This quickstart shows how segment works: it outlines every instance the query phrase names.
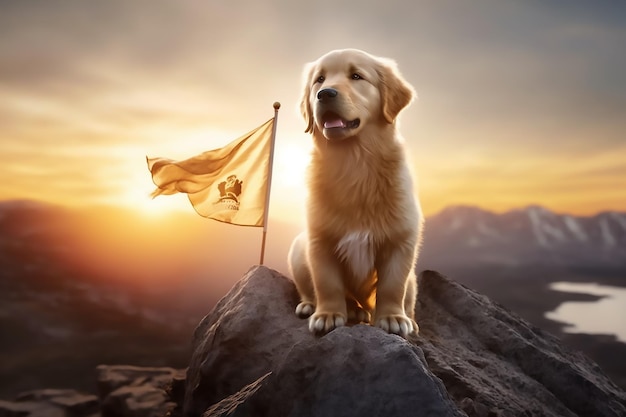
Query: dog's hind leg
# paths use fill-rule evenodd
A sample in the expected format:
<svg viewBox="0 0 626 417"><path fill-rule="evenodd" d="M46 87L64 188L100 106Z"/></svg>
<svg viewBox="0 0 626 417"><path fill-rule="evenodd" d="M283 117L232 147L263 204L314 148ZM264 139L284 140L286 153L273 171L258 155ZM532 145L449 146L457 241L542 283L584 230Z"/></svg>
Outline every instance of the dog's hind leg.
<svg viewBox="0 0 626 417"><path fill-rule="evenodd" d="M417 279L413 269L409 274L407 282L407 286L404 301L404 308L407 315L413 322L415 333L419 333L419 327L415 320L415 310L418 290Z"/></svg>
<svg viewBox="0 0 626 417"><path fill-rule="evenodd" d="M355 299L351 297L347 297L346 300L347 310L348 322L353 323L359 323L363 322L365 323L369 323L371 319L371 314L358 304L358 303Z"/></svg>

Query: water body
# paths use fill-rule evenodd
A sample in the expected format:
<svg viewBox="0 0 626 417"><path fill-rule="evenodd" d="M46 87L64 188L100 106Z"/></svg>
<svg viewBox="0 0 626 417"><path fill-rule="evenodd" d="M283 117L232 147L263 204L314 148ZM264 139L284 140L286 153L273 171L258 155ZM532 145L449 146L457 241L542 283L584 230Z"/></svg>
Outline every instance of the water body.
<svg viewBox="0 0 626 417"><path fill-rule="evenodd" d="M556 309L547 313L546 318L568 324L563 330L568 333L607 334L615 335L619 341L626 343L626 288L590 283L555 282L550 285L551 290L565 292L587 294L604 297L595 301L570 301L563 303Z"/></svg>

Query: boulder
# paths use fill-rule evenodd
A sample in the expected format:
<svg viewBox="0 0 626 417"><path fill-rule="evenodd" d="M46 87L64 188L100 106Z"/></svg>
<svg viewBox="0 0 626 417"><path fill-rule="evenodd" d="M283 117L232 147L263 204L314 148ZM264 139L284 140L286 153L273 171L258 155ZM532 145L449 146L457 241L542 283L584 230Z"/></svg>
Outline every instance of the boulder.
<svg viewBox="0 0 626 417"><path fill-rule="evenodd" d="M200 324L194 335L193 352L187 378L184 415L200 416L213 405L224 401L238 404L229 415L280 416L337 416L370 415L393 416L461 416L441 382L428 370L421 349L398 336L390 335L379 329L366 325L339 328L322 337L316 337L309 332L305 321L298 319L294 312L298 297L293 282L276 272L263 267L256 267L245 276ZM267 378L251 391L248 386L261 378Z"/></svg>
<svg viewBox="0 0 626 417"><path fill-rule="evenodd" d="M161 389L147 385L142 385L138 386L123 386L111 392L104 400L102 404L102 417L163 417L174 409L176 405L170 401L165 391Z"/></svg>
<svg viewBox="0 0 626 417"><path fill-rule="evenodd" d="M365 324L341 327L319 338L309 333L305 320L298 319L293 313L299 297L292 281L277 272L264 267L253 267L200 323L194 334L192 358L187 373L183 415L188 416L376 416L626 416L626 394L608 379L597 366L582 354L568 350L555 338L541 331L485 297L433 271L426 271L420 275L420 290L416 312L421 331L419 336L406 340Z"/></svg>
<svg viewBox="0 0 626 417"><path fill-rule="evenodd" d="M0 400L0 417L65 417L66 415L63 409L43 401L37 402L36 401L20 402L8 401Z"/></svg>
<svg viewBox="0 0 626 417"><path fill-rule="evenodd" d="M180 414L179 405L183 399L185 370L163 367L140 367L125 365L99 365L96 370L99 397L69 389L43 389L24 392L18 395L13 402L0 400L0 417L163 417L167 415Z"/></svg>
<svg viewBox="0 0 626 417"><path fill-rule="evenodd" d="M37 417L41 416L50 417L77 417L90 416L98 413L100 408L98 398L94 395L87 394L69 389L43 389L24 392L18 395L14 401L0 401L0 417Z"/></svg>
<svg viewBox="0 0 626 417"><path fill-rule="evenodd" d="M166 367L141 367L126 365L99 365L97 369L97 385L102 404L102 417L161 417L172 412L176 408L176 404L167 393L177 381L181 381L184 377L184 371Z"/></svg>
<svg viewBox="0 0 626 417"><path fill-rule="evenodd" d="M486 297L434 271L424 271L419 278L420 291L416 312L421 331L415 342L423 350L429 367L444 383L457 404L470 416L496 415L586 416L626 416L626 394L611 381L596 364L581 353L568 349L555 337L532 325Z"/></svg>

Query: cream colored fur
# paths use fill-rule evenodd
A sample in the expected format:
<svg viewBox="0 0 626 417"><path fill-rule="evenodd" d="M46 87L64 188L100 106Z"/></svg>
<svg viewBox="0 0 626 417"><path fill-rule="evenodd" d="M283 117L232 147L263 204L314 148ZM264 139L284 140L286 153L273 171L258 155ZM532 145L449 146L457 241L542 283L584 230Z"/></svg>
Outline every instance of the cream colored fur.
<svg viewBox="0 0 626 417"><path fill-rule="evenodd" d="M301 109L314 143L308 174L307 231L295 239L289 253L290 270L301 298L295 313L309 319L309 329L315 333L324 333L349 322L370 322L388 332L405 336L419 330L414 318L417 286L414 270L420 242L422 217L396 122L397 114L413 100L414 91L399 74L393 61L375 57L358 50L349 49L330 52L307 66ZM330 88L336 92L336 96L330 97L318 92Z"/></svg>

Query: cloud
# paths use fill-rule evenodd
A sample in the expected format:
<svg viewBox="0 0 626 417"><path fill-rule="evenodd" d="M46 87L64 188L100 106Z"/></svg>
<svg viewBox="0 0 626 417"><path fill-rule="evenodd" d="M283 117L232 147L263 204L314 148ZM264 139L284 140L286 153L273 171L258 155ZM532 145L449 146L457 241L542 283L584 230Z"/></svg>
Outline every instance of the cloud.
<svg viewBox="0 0 626 417"><path fill-rule="evenodd" d="M86 160L94 171L106 171L112 182L119 183L128 172L111 170L109 166L127 166L148 152L195 152L218 144L226 137L239 135L270 117L272 101L282 101L278 140L287 145L309 143L296 109L299 98L302 66L332 48L355 47L395 59L405 77L414 84L421 99L402 115L402 129L422 176L438 175L451 183L474 174L474 188L496 164L519 167L511 177L516 188L501 192L530 196L528 188L513 177L534 178L534 155L547 156L554 168L544 164L540 168L568 172L570 160L580 161L595 148L613 150L622 142L626 124L622 113L626 105L626 56L618 53L626 42L625 7L614 2L570 2L567 8L529 2L387 1L321 1L304 8L297 2L284 0L262 3L257 1L213 2L152 0L92 2L73 0L0 2L0 40L0 153L17 158L23 169L20 178L0 166L0 174L35 187L38 177L28 167L63 148L80 150L75 156L64 159L65 166L45 163L51 179L81 171ZM465 155L478 155L474 168L448 161L461 161ZM453 202L460 191L452 188L443 200ZM82 185L76 184L78 195L87 195ZM86 176L85 183L105 180ZM464 187L468 199L473 189ZM592 176L602 182L599 171ZM103 192L115 188L104 184Z"/></svg>

